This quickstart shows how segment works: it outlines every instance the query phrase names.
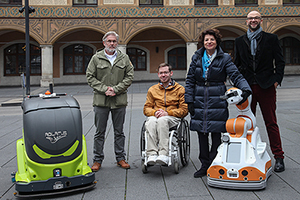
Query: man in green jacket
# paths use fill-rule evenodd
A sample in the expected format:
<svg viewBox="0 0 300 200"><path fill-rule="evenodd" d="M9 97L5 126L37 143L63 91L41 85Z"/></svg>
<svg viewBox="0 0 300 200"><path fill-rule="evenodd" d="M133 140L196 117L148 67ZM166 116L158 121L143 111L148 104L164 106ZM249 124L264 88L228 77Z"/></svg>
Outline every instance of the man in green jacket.
<svg viewBox="0 0 300 200"><path fill-rule="evenodd" d="M114 147L117 165L129 170L130 166L125 159L126 154L124 149L125 137L123 130L123 125L125 120L125 116L127 103L127 88L131 85L134 75L134 68L128 56L117 49L119 37L117 33L113 31L109 31L104 35L103 40L104 49L96 52L96 54L92 57L86 70L87 82L94 90L93 105L94 107L96 132L94 136L94 154L92 170L97 172L100 168L104 157L103 149L104 145L107 122L110 111L111 112L114 131Z"/></svg>

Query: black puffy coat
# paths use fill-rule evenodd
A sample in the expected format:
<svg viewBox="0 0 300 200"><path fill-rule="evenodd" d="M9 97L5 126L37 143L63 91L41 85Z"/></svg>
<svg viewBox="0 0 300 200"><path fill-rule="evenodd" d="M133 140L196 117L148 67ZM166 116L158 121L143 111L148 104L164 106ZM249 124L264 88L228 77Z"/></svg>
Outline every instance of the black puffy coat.
<svg viewBox="0 0 300 200"><path fill-rule="evenodd" d="M205 48L198 49L193 56L187 76L186 80L185 97L186 103L194 103L195 113L192 117L191 115L190 130L207 133L212 132L225 132L226 130L225 125L229 115L227 101L220 98L220 96L224 95L227 89L225 83L228 76L237 88L251 91L251 89L247 82L243 77L234 64L230 55L226 53L219 47L218 47L216 56L208 68L206 81L203 77L202 58Z"/></svg>

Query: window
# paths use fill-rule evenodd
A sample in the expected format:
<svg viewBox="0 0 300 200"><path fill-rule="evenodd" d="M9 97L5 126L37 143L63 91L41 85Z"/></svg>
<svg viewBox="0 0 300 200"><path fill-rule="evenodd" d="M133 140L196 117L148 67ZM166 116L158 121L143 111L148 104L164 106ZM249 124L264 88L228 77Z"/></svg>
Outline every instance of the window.
<svg viewBox="0 0 300 200"><path fill-rule="evenodd" d="M283 0L283 4L285 5L292 4L300 4L300 0Z"/></svg>
<svg viewBox="0 0 300 200"><path fill-rule="evenodd" d="M140 5L151 5L154 6L152 5L157 6L159 5L159 6L163 5L163 0L140 0L139 3L140 1Z"/></svg>
<svg viewBox="0 0 300 200"><path fill-rule="evenodd" d="M291 37L286 37L280 40L280 41L283 51L283 55L287 66L288 65L299 65L300 63L300 50L299 45L300 47L300 41L295 38Z"/></svg>
<svg viewBox="0 0 300 200"><path fill-rule="evenodd" d="M218 1L216 0L195 0L195 5L217 5Z"/></svg>
<svg viewBox="0 0 300 200"><path fill-rule="evenodd" d="M85 5L83 6L90 5L97 5L97 0L73 0L73 5Z"/></svg>
<svg viewBox="0 0 300 200"><path fill-rule="evenodd" d="M234 53L234 40L225 40L227 41L222 41L220 47L221 45L221 47L224 52L230 54L233 59Z"/></svg>
<svg viewBox="0 0 300 200"><path fill-rule="evenodd" d="M64 56L64 74L85 74L87 66L88 66L90 60L93 55L93 49L90 47L85 45L79 44L74 44L64 48L63 52Z"/></svg>
<svg viewBox="0 0 300 200"><path fill-rule="evenodd" d="M178 47L173 49L168 52L168 63L172 66L173 70L183 70L187 69L186 64L187 66L186 55L186 48L184 47Z"/></svg>
<svg viewBox="0 0 300 200"><path fill-rule="evenodd" d="M136 48L127 48L127 54L129 57L134 67L134 70L139 71L145 71L147 69L146 64L146 54L147 56L146 52L140 49Z"/></svg>
<svg viewBox="0 0 300 200"><path fill-rule="evenodd" d="M6 5L4 4L11 5L22 5L22 0L0 0L0 5Z"/></svg>
<svg viewBox="0 0 300 200"><path fill-rule="evenodd" d="M4 75L7 76L18 76L21 74L26 72L26 48L25 43L18 43L20 44L15 44L5 48L4 53ZM41 73L41 51L39 47L31 44L30 47L30 74L33 75L40 75Z"/></svg>
<svg viewBox="0 0 300 200"><path fill-rule="evenodd" d="M257 5L258 3L258 1L256 0L235 0L235 5Z"/></svg>

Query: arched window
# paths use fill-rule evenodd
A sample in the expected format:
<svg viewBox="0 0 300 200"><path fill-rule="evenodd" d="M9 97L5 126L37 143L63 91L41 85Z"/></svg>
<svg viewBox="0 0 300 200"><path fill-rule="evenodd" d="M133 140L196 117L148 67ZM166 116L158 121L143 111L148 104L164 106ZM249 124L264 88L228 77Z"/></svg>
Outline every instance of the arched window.
<svg viewBox="0 0 300 200"><path fill-rule="evenodd" d="M227 41L222 41L220 47L221 45L222 50L226 53L230 54L233 59L234 53L234 40L225 40Z"/></svg>
<svg viewBox="0 0 300 200"><path fill-rule="evenodd" d="M90 60L93 55L93 49L90 47L86 45L78 44L74 44L64 48L63 52L64 56L64 74L69 74L67 75L76 74L85 74L87 66L88 66Z"/></svg>
<svg viewBox="0 0 300 200"><path fill-rule="evenodd" d="M7 76L18 76L21 74L26 72L26 48L25 43L19 43L10 46L4 49L4 75ZM30 44L30 74L33 75L40 75L41 73L41 52L40 47L36 46L37 45Z"/></svg>
<svg viewBox="0 0 300 200"><path fill-rule="evenodd" d="M146 52L138 48L127 48L127 54L129 57L134 67L134 70L139 71L145 71L147 69L146 64L147 58L146 60L147 55Z"/></svg>
<svg viewBox="0 0 300 200"><path fill-rule="evenodd" d="M184 47L178 47L173 49L168 52L168 63L172 66L173 70L183 70L187 69L186 50L186 48Z"/></svg>
<svg viewBox="0 0 300 200"><path fill-rule="evenodd" d="M300 50L299 45L300 47L300 41L297 39L293 37L286 37L280 40L280 41L283 51L283 55L287 66L288 65L299 65L300 63Z"/></svg>

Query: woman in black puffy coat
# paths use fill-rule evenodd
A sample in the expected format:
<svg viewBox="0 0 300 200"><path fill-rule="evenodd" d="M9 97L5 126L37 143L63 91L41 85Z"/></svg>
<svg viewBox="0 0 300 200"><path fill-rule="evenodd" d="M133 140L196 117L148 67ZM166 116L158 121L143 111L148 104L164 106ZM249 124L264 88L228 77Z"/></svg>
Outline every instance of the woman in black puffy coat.
<svg viewBox="0 0 300 200"><path fill-rule="evenodd" d="M201 33L200 37L200 41L203 47L196 51L192 58L192 61L186 79L185 100L188 105L189 111L191 115L190 129L198 132L199 146L200 151L199 158L202 164L201 168L193 174L195 178L205 176L210 165L217 153L217 149L221 142L221 133L226 131L225 125L229 115L228 110L228 105L226 101L221 99L220 96L224 95L227 89L225 85L226 79L228 76L236 87L243 91L242 95L243 99L240 104L245 101L251 93L251 89L247 82L240 73L234 64L230 55L226 53L224 53L220 46L221 40L221 35L217 29L209 29ZM209 151L208 136L210 132L212 140L211 148Z"/></svg>

